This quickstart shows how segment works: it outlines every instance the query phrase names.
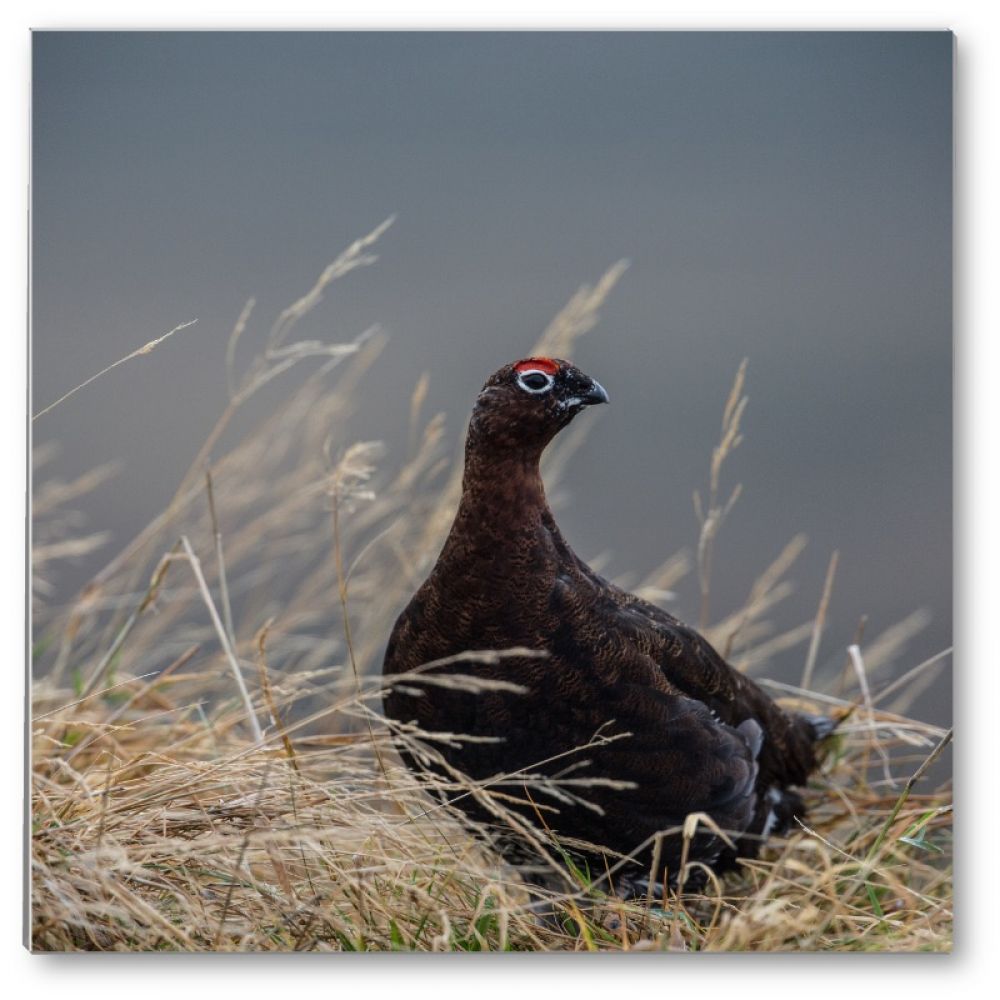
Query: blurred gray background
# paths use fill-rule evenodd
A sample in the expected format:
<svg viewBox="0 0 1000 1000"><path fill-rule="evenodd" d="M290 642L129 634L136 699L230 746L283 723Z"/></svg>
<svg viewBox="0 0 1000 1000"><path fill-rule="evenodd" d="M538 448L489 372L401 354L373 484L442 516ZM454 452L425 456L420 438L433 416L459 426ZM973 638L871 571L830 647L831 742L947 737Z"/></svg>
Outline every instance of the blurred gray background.
<svg viewBox="0 0 1000 1000"><path fill-rule="evenodd" d="M32 111L33 411L37 411L101 368L185 320L200 320L146 357L121 367L34 424L35 442L58 441L61 451L45 472L67 478L115 458L124 469L85 504L90 529L109 529L121 545L163 507L225 403L225 342L244 301L253 294L264 330L343 247L395 211L399 219L379 243L380 262L340 283L301 332L335 341L382 323L392 341L368 377L356 437L385 439L391 457L405 447L410 394L419 371L431 373L427 410L446 410L454 444L478 389L492 369L523 354L582 281L592 282L620 256L633 262L573 358L608 388L613 406L585 415L595 426L566 478L572 503L558 515L565 534L584 558L607 555L606 573L642 573L698 537L691 492L704 486L724 400L741 357L750 358L745 436L723 479L745 487L716 547L712 610L721 614L741 603L756 576L796 531L810 542L793 573L798 590L772 617L788 628L814 613L832 549L841 557L820 664L840 661L862 613L872 637L920 607L932 615L898 666L910 667L951 643L951 331L952 37L949 33L349 34L44 33L34 34ZM938 722L951 716L947 678L923 696L915 711ZM68 600L110 550L61 574L55 600ZM806 651L802 646L777 658L769 674L797 680ZM697 620L696 586L690 577L680 585L676 612Z"/></svg>

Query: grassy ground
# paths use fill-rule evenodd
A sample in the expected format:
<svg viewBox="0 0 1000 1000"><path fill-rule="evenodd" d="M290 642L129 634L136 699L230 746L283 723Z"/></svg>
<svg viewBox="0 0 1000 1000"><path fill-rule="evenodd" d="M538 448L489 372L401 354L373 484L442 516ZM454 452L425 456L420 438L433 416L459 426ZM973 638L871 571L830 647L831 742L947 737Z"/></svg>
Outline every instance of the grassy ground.
<svg viewBox="0 0 1000 1000"><path fill-rule="evenodd" d="M844 643L843 670L826 677L815 669L835 562L813 620L782 630L769 617L789 588L786 576L803 544L796 537L761 574L744 605L704 629L736 666L762 678L774 653L802 645L805 687L772 686L775 695L815 711L850 712L807 794L809 819L757 859L700 894L624 903L579 872L546 897L558 918L542 922L536 915L539 890L528 888L400 766L379 710L379 653L394 616L429 569L450 522L458 490L456 463L445 453L443 421L421 414L427 380L416 380L408 455L388 468L377 445L344 437L356 393L383 346L377 328L337 346L291 339L297 322L320 303L331 282L373 262L377 230L331 264L311 291L277 318L259 354L242 374L232 363L255 318L249 304L234 330L228 355L230 398L163 514L111 559L68 606L51 605L48 585L63 558L77 557L105 542L100 535L80 535L69 511L108 471L65 484L45 477L46 450L37 451L34 503L34 681L32 690L31 939L37 950L416 950L947 951L951 944L950 785L926 788L951 733L906 717L909 705L945 665L945 656L911 666L901 657L920 614L865 642ZM708 618L713 542L734 496L722 488L725 458L739 442L744 371L740 369L699 506L703 526L694 557L678 552L632 587L655 601L691 573ZM552 323L537 349L564 356L591 325L622 269L616 266L593 288L584 287ZM295 384L278 407L249 421L246 405L262 386L284 373ZM573 427L548 459L546 479L553 488L586 429Z"/></svg>

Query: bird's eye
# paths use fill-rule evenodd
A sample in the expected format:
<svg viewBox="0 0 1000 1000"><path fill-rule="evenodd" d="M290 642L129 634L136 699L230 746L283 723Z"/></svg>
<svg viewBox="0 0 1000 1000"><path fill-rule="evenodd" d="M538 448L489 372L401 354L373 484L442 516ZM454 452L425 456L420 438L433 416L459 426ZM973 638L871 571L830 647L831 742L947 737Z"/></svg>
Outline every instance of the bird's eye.
<svg viewBox="0 0 1000 1000"><path fill-rule="evenodd" d="M541 371L535 370L528 371L519 373L517 380L521 387L532 393L539 393L545 391L551 387L553 383L552 376Z"/></svg>

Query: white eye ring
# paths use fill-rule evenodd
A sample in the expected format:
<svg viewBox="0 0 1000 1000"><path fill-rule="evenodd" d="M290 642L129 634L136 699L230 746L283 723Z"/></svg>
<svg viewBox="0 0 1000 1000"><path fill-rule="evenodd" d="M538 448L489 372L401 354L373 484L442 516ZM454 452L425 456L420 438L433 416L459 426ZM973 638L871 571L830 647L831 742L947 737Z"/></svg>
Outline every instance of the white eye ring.
<svg viewBox="0 0 1000 1000"><path fill-rule="evenodd" d="M546 392L550 390L554 382L553 376L546 372L536 369L529 369L518 373L517 378L518 385L524 390L532 394L538 394ZM534 375L542 376L545 380L545 384L536 388L527 385L524 380L526 376L536 376Z"/></svg>

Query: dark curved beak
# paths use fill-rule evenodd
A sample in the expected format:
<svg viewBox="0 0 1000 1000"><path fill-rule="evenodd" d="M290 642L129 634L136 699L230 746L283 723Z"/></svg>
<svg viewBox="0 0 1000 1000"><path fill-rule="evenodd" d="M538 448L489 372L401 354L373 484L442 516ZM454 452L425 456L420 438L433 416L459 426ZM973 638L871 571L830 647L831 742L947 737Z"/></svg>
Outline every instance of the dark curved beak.
<svg viewBox="0 0 1000 1000"><path fill-rule="evenodd" d="M606 391L600 383L592 379L589 389L579 397L581 402L585 405L593 405L605 403L609 403L609 397Z"/></svg>

